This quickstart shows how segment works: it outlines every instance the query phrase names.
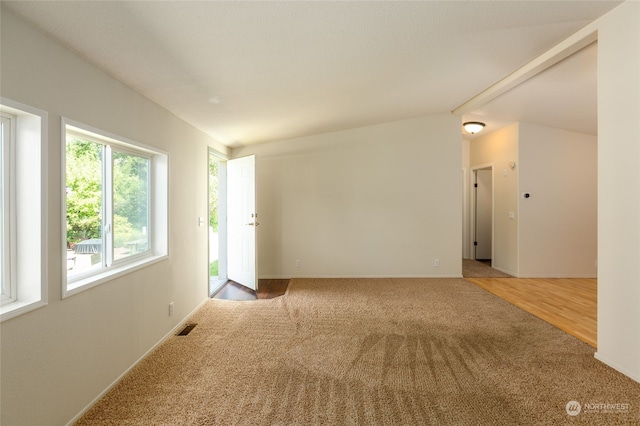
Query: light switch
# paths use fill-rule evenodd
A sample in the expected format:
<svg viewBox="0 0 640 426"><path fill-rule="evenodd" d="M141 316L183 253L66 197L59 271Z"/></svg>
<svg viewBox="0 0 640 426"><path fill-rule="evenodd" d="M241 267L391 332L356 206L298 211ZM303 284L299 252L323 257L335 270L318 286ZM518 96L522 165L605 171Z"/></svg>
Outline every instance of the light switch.
<svg viewBox="0 0 640 426"><path fill-rule="evenodd" d="M513 212L509 212L509 218L510 220L514 220L515 218L515 213Z"/></svg>
<svg viewBox="0 0 640 426"><path fill-rule="evenodd" d="M199 217L199 225L200 227L204 226L205 222L205 221L204 217Z"/></svg>

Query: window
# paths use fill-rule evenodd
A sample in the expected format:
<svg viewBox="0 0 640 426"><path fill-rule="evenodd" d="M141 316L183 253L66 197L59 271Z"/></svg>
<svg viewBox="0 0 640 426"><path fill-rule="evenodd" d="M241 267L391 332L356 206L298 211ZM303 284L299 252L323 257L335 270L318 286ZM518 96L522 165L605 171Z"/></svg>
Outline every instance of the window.
<svg viewBox="0 0 640 426"><path fill-rule="evenodd" d="M0 251L0 276L2 281L1 288L1 303L4 304L16 301L15 273L12 274L16 267L11 263L14 258L12 248L15 238L12 234L12 229L11 224L14 219L14 215L11 210L13 204L10 199L13 192L13 184L14 180L11 173L14 162L12 158L13 147L15 143L12 136L14 132L15 116L4 113L1 114L0 121L1 126L0 133L0 190L2 191L0 195L0 234L1 238Z"/></svg>
<svg viewBox="0 0 640 426"><path fill-rule="evenodd" d="M44 159L46 154L46 113L41 111L0 97L0 239L0 267L1 291L0 320L3 321L45 305L47 300L46 251L46 228L45 181L46 171Z"/></svg>
<svg viewBox="0 0 640 426"><path fill-rule="evenodd" d="M67 248L72 252L71 261L67 266L67 278L79 276L116 264L122 259L147 254L150 250L148 230L149 226L149 180L150 158L147 154L128 153L108 145L68 133L66 144L66 204Z"/></svg>
<svg viewBox="0 0 640 426"><path fill-rule="evenodd" d="M64 119L65 155L65 245L66 286L64 296L100 283L117 275L157 260L166 254L166 237L167 155L149 147L100 132Z"/></svg>

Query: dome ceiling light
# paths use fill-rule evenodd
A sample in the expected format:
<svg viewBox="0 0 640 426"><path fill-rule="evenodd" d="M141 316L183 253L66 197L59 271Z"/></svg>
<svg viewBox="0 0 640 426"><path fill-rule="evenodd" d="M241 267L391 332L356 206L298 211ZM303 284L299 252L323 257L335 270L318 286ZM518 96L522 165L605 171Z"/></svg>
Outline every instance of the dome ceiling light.
<svg viewBox="0 0 640 426"><path fill-rule="evenodd" d="M481 122L465 122L464 124L463 122L463 127L467 133L472 134L478 133L479 132L484 128L485 124Z"/></svg>

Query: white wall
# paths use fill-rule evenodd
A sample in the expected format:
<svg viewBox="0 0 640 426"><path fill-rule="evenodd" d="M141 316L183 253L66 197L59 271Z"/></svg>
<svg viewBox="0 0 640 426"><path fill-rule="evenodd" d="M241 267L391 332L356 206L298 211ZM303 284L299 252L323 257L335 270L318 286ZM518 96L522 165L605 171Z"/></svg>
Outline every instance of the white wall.
<svg viewBox="0 0 640 426"><path fill-rule="evenodd" d="M552 277L559 278L596 277L597 239L597 136L588 135L525 123L519 123L519 184L518 277ZM524 192L530 193L530 198L521 198Z"/></svg>
<svg viewBox="0 0 640 426"><path fill-rule="evenodd" d="M597 138L593 136L544 127L526 123L517 123L475 139L471 144L471 167L493 164L494 190L494 267L518 277L595 277L597 252ZM529 192L532 196L526 200L522 198L523 192ZM509 166L510 160L515 162L515 169ZM515 217L510 219L511 211Z"/></svg>
<svg viewBox="0 0 640 426"><path fill-rule="evenodd" d="M442 114L354 129L233 150L233 158L256 153L259 226L259 276L264 277L322 277L461 276L461 256L462 220L461 155L460 118L447 114ZM440 259L440 267L434 267L434 259ZM301 260L301 267L295 267L296 258Z"/></svg>
<svg viewBox="0 0 640 426"><path fill-rule="evenodd" d="M640 119L640 17L640 2L627 1L597 21L598 39L598 255L598 347L596 357L640 382Z"/></svg>
<svg viewBox="0 0 640 426"><path fill-rule="evenodd" d="M207 217L207 145L226 152L224 147L45 36L3 9L1 20L1 96L47 111L49 127L47 151L48 200L47 227L49 298L47 306L1 323L1 423L8 425L57 425L67 423L170 331L207 297L207 227L198 227L198 216ZM61 295L63 252L61 199L63 195L61 163L61 119L62 115L97 128L169 152L170 210L169 259L62 300ZM175 314L168 317L168 304L175 301Z"/></svg>
<svg viewBox="0 0 640 426"><path fill-rule="evenodd" d="M516 123L474 139L471 143L470 156L470 162L471 168L492 164L493 172L494 198L493 251L492 267L515 276L518 272L517 228L518 218L517 213L518 197L517 180L518 166L518 133L519 125ZM512 170L509 166L510 161L516 161L516 168ZM509 219L509 212L515 212L514 220Z"/></svg>

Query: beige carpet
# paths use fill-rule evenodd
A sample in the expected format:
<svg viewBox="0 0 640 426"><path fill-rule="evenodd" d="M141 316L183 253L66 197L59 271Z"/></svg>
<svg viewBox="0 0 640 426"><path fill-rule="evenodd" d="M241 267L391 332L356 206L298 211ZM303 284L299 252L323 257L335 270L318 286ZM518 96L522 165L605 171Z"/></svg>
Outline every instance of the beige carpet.
<svg viewBox="0 0 640 426"><path fill-rule="evenodd" d="M138 366L78 422L82 425L209 425L217 424L250 425L393 425L456 424L460 425L597 424L640 424L640 385L594 359L592 347L462 279L376 279L347 280L293 279L286 295L272 300L242 301L210 300L191 320L199 325L186 337L171 337ZM572 400L581 404L581 412L576 416L568 416L566 406Z"/></svg>
<svg viewBox="0 0 640 426"><path fill-rule="evenodd" d="M479 261L471 259L463 259L463 269L462 273L463 277L470 278L511 278L512 276L506 273L500 271Z"/></svg>

